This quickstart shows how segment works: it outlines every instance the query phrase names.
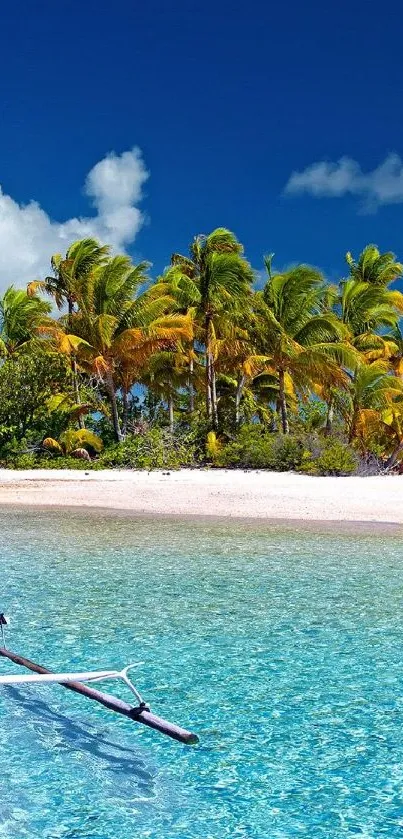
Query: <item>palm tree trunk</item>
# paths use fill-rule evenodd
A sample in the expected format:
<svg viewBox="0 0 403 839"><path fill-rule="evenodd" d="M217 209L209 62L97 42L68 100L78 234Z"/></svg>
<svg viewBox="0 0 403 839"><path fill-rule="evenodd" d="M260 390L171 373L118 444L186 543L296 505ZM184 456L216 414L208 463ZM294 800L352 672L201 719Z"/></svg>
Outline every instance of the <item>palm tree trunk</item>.
<svg viewBox="0 0 403 839"><path fill-rule="evenodd" d="M112 375L109 371L106 375L105 382L111 405L112 413L112 418L113 426L117 442L124 442L124 436L121 429L118 411L115 387Z"/></svg>
<svg viewBox="0 0 403 839"><path fill-rule="evenodd" d="M286 402L285 387L285 383L284 370L280 369L279 372L279 400L280 414L282 430L283 434L289 434L289 429L288 414Z"/></svg>
<svg viewBox="0 0 403 839"><path fill-rule="evenodd" d="M211 359L211 384L212 406L212 422L214 430L218 430L218 408L216 386L216 377L213 356Z"/></svg>
<svg viewBox="0 0 403 839"><path fill-rule="evenodd" d="M68 311L69 328L71 332L72 325L71 327L71 322L72 316L74 312L74 304L73 300L71 296L67 296L68 310Z"/></svg>
<svg viewBox="0 0 403 839"><path fill-rule="evenodd" d="M326 436L330 435L332 431L334 416L334 408L333 399L331 396L327 404L327 409L326 422L324 432Z"/></svg>
<svg viewBox="0 0 403 839"><path fill-rule="evenodd" d="M81 402L78 381L77 365L76 358L72 355L71 364L72 373L73 381L73 386L76 404L80 406ZM70 331L71 329L71 320L74 310L74 304L72 299L69 296L67 299L68 304L69 326ZM85 427L84 417L80 414L78 418L78 424L80 429L84 429Z"/></svg>
<svg viewBox="0 0 403 839"><path fill-rule="evenodd" d="M207 415L209 422L214 429L216 427L217 403L216 395L214 363L213 358L211 353L207 352L206 359L206 403Z"/></svg>
<svg viewBox="0 0 403 839"><path fill-rule="evenodd" d="M77 363L74 355L71 360L71 365L73 380L73 385L75 397L76 404L79 405L81 404L81 399L80 395L78 382ZM79 414L78 419L78 424L80 429L85 429L85 424L83 414Z"/></svg>
<svg viewBox="0 0 403 839"><path fill-rule="evenodd" d="M211 378L210 361L209 356L210 355L206 354L206 411L208 420L211 424L212 414L212 410L211 387Z"/></svg>
<svg viewBox="0 0 403 839"><path fill-rule="evenodd" d="M189 414L194 414L195 403L194 392L193 381L194 363L192 357L189 362L189 374L188 381L189 403Z"/></svg>
<svg viewBox="0 0 403 839"><path fill-rule="evenodd" d="M206 358L206 410L209 423L212 423L213 414L212 405L212 354L210 348L210 338L211 316L206 315L205 326L205 336Z"/></svg>
<svg viewBox="0 0 403 839"><path fill-rule="evenodd" d="M129 410L128 393L126 387L122 387L122 400L123 404L122 427L122 433L124 439L127 435L128 417Z"/></svg>
<svg viewBox="0 0 403 839"><path fill-rule="evenodd" d="M354 407L350 426L348 438L348 443L352 443L356 435L357 420L358 416L358 412L356 408Z"/></svg>
<svg viewBox="0 0 403 839"><path fill-rule="evenodd" d="M235 423L238 428L240 421L240 405L246 380L245 374L240 375L242 376L238 376L238 380L236 393L235 400Z"/></svg>
<svg viewBox="0 0 403 839"><path fill-rule="evenodd" d="M169 424L169 430L172 435L174 431L174 401L172 383L169 384L168 399Z"/></svg>

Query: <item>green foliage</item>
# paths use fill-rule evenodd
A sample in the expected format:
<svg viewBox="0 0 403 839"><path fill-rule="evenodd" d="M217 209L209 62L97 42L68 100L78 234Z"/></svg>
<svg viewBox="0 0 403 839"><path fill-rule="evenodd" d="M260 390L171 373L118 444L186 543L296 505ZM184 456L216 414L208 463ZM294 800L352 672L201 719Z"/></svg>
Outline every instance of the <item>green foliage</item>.
<svg viewBox="0 0 403 839"><path fill-rule="evenodd" d="M316 399L303 402L300 406L298 418L290 423L292 429L296 428L299 431L309 433L322 429L325 425L326 421L327 407L325 403Z"/></svg>
<svg viewBox="0 0 403 839"><path fill-rule="evenodd" d="M37 337L36 329L49 314L51 309L50 305L35 295L28 295L26 291L16 289L11 285L0 298L0 348L3 355L11 354L26 347Z"/></svg>
<svg viewBox="0 0 403 839"><path fill-rule="evenodd" d="M172 435L164 429L154 428L143 433L132 435L122 443L112 445L101 454L98 463L102 468L125 468L150 470L167 468L172 469L194 465L196 456L196 449L193 434Z"/></svg>
<svg viewBox="0 0 403 839"><path fill-rule="evenodd" d="M206 446L206 454L208 459L214 461L212 462L217 462L219 459L221 451L221 444L217 437L216 433L214 431L210 431L207 435Z"/></svg>
<svg viewBox="0 0 403 839"><path fill-rule="evenodd" d="M282 471L297 470L301 465L303 456L304 446L303 440L295 436L275 435L273 446L273 469L276 471Z"/></svg>
<svg viewBox="0 0 403 839"><path fill-rule="evenodd" d="M262 469L277 471L295 470L314 475L348 475L356 472L359 464L359 459L353 448L343 441L325 439L315 434L286 435L268 432L260 426L243 426L236 438L225 446L214 460L214 464L223 467Z"/></svg>
<svg viewBox="0 0 403 839"><path fill-rule="evenodd" d="M307 474L323 476L346 476L356 473L359 465L359 459L356 453L351 446L344 442L339 440L330 440L322 443L322 448L314 454L308 451L305 451L301 466L301 470Z"/></svg>
<svg viewBox="0 0 403 839"><path fill-rule="evenodd" d="M162 287L172 296L181 311L184 304L192 314L196 327L196 331L204 345L207 374L205 381L206 412L211 425L216 429L218 425L218 406L215 382L216 378L216 363L215 352L217 338L235 316L247 308L251 295L254 276L250 265L243 255L243 247L232 232L224 228L217 228L208 235L201 234L195 237L190 247L190 256L174 254L171 259L171 267L162 279Z"/></svg>
<svg viewBox="0 0 403 839"><path fill-rule="evenodd" d="M149 283L147 262L134 265L128 255L111 254L109 247L89 238L71 244L65 255L55 254L51 260L51 276L30 282L26 291L9 288L0 299L0 458L11 464L87 467L78 460L93 458L94 467L169 468L209 462L215 466L305 471L310 474L349 474L357 469L357 450L364 461L372 453L381 464L403 450L403 334L399 324L403 308L403 294L389 286L403 274L403 267L391 252L381 253L375 245L368 245L357 258L347 253L348 275L333 287L315 267L300 264L280 273L273 268L273 254L265 258L267 281L262 290L253 290L254 273L235 234L223 227L194 237L187 256L176 253L158 281ZM65 314L55 318L39 293L46 293Z"/></svg>
<svg viewBox="0 0 403 839"><path fill-rule="evenodd" d="M110 250L108 246L101 246L95 239L87 238L71 243L64 258L61 254L53 254L51 260L52 276L48 276L44 280L34 281L28 284L27 292L30 297L41 291L53 298L58 308L61 309L67 302L70 314L73 310L79 284L84 284L91 271L105 263Z"/></svg>
<svg viewBox="0 0 403 839"><path fill-rule="evenodd" d="M34 453L25 453L21 454L11 454L5 457L5 459L0 458L0 464L2 468L9 468L19 470L28 470L37 468L39 464L37 459Z"/></svg>
<svg viewBox="0 0 403 839"><path fill-rule="evenodd" d="M70 454L79 447L83 447L93 454L99 454L103 448L102 440L92 432L86 429L72 430L68 428L60 437L60 442L62 445L66 454Z"/></svg>
<svg viewBox="0 0 403 839"><path fill-rule="evenodd" d="M346 261L349 267L350 273L350 277L357 282L365 282L374 285L385 286L399 278L402 274L403 270L403 265L396 261L395 255L391 252L381 253L376 245L370 244L364 248L356 262L350 251L346 255Z"/></svg>
<svg viewBox="0 0 403 839"><path fill-rule="evenodd" d="M42 442L42 446L48 453L58 457L63 456L70 456L74 458L88 460L93 456L100 453L103 448L103 443L101 439L91 431L84 429L75 430L73 429L68 429L60 435L59 441L47 436Z"/></svg>
<svg viewBox="0 0 403 839"><path fill-rule="evenodd" d="M260 469L267 469L275 471L284 471L298 469L302 462L304 447L302 439L293 435L274 434L265 430L261 425L243 425L236 439L226 445L215 460L215 466Z"/></svg>
<svg viewBox="0 0 403 839"><path fill-rule="evenodd" d="M260 425L244 425L235 439L228 443L221 451L219 457L216 458L215 465L221 467L270 469L272 462L272 435L265 433Z"/></svg>
<svg viewBox="0 0 403 839"><path fill-rule="evenodd" d="M55 458L35 455L34 465L30 468L49 469L53 469L57 470L64 469L84 470L88 471L100 468L98 462L99 461L89 461L76 458L69 456L64 456Z"/></svg>
<svg viewBox="0 0 403 839"><path fill-rule="evenodd" d="M65 359L55 354L47 353L37 347L36 352L7 358L0 367L0 453L7 444L13 443L16 448L20 448L23 440L33 443L39 443L46 434L58 437L66 426L67 421L66 416L57 411L51 411L48 406L49 400L54 392L66 389L70 386L71 374Z"/></svg>
<svg viewBox="0 0 403 839"><path fill-rule="evenodd" d="M93 461L89 461L67 456L54 457L46 455L46 453L32 452L22 452L18 453L1 454L0 459L0 467L19 470L34 469L58 470L65 469L85 470L88 471L102 468L97 460Z"/></svg>

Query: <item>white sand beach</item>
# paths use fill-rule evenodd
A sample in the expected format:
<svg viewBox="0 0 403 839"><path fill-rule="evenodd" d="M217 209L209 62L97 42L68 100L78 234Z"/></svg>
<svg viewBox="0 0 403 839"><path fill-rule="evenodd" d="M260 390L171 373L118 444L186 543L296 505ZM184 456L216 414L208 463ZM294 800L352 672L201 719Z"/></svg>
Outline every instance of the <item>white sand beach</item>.
<svg viewBox="0 0 403 839"><path fill-rule="evenodd" d="M403 476L373 477L312 477L291 473L253 472L217 470L193 470L144 472L140 471L94 471L44 470L22 471L0 470L0 505L50 506L125 510L137 514L228 517L281 520L403 523Z"/></svg>

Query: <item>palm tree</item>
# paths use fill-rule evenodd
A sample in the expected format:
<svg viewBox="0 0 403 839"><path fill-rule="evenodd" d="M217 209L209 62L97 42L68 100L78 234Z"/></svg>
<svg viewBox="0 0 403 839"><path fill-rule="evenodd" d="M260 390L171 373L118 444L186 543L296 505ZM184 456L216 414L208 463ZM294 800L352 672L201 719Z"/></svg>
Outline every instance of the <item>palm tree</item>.
<svg viewBox="0 0 403 839"><path fill-rule="evenodd" d="M65 455L87 460L91 460L91 454L99 454L103 448L103 442L97 435L85 429L78 430L67 430L60 435L59 440L49 437L45 438L42 443L43 448L53 454L58 455Z"/></svg>
<svg viewBox="0 0 403 839"><path fill-rule="evenodd" d="M152 292L157 296L161 295L172 300L172 310L180 314L189 315L193 321L194 327L192 338L182 349L187 355L187 368L188 372L186 386L188 391L189 415L193 414L195 407L195 364L199 362L200 352L196 346L196 333L200 332L196 321L197 307L200 302L200 293L197 285L193 278L188 276L181 268L181 264L174 264L165 269L164 273L158 277ZM172 259L187 260L187 258L174 255ZM189 269L186 266L185 271Z"/></svg>
<svg viewBox="0 0 403 839"><path fill-rule="evenodd" d="M390 366L386 361L379 360L368 364L364 362L358 365L350 383L349 394L348 415L349 437L350 443L356 438L362 442L364 441L369 429L379 425L382 420L383 413L392 406L395 399L401 397L403 393L403 383L390 373Z"/></svg>
<svg viewBox="0 0 403 839"><path fill-rule="evenodd" d="M80 288L80 284L85 280L95 267L105 263L110 251L109 246L101 246L98 241L92 238L86 238L75 242L70 245L64 258L59 252L51 257L51 266L54 274L43 279L30 282L27 287L28 295L32 295L41 290L54 300L58 309L62 310L66 304L69 316L73 314Z"/></svg>
<svg viewBox="0 0 403 839"><path fill-rule="evenodd" d="M267 372L276 374L278 381L278 406L283 434L289 434L289 424L286 393L294 387L302 392L313 389L315 385L344 386L348 382L342 366L354 362L357 353L345 343L347 331L334 312L329 311L329 289L319 271L307 265L301 265L280 274L271 274L271 259L267 267L268 279L263 291L256 293L254 305L256 313L255 344L261 355L266 355L270 360L267 366Z"/></svg>
<svg viewBox="0 0 403 839"><path fill-rule="evenodd" d="M239 426L241 421L241 401L247 394L250 402L251 395L250 388L255 378L262 373L270 362L270 358L265 355L258 354L255 348L253 340L253 313L247 310L243 312L234 312L231 320L220 321L220 333L215 343L216 365L216 370L219 381L223 381L230 386L234 393L235 413L235 427Z"/></svg>
<svg viewBox="0 0 403 839"><path fill-rule="evenodd" d="M254 277L251 267L243 255L243 248L232 232L224 228L218 228L208 235L197 235L191 245L189 257L174 253L171 260L172 264L178 271L176 280L178 292L183 300L188 300L195 309L196 320L200 330L200 338L205 348L205 385L207 417L213 428L217 428L218 420L215 362L216 358L215 350L220 321L230 318L237 311L248 306Z"/></svg>
<svg viewBox="0 0 403 839"><path fill-rule="evenodd" d="M396 261L395 255L391 252L381 253L375 244L368 244L361 253L357 261L355 261L351 253L347 251L346 260L350 270L350 278L356 281L370 283L374 285L386 287L392 282L398 279L403 274L403 264Z"/></svg>
<svg viewBox="0 0 403 839"><path fill-rule="evenodd" d="M403 311L403 294L398 291L390 291L383 286L352 279L340 283L340 295L334 309L339 314L342 321L348 328L354 346L373 360L384 354L386 337L384 333L385 327L394 330Z"/></svg>
<svg viewBox="0 0 403 839"><path fill-rule="evenodd" d="M338 294L335 290L330 293L334 303L333 310L348 330L348 340L361 356L363 360L369 363L379 359L387 359L396 352L397 348L392 336L385 333L385 329L395 330L400 314L403 310L403 295L398 291L391 291L383 284L360 279L360 271L356 270L349 279L340 282ZM326 435L331 433L333 423L334 407L338 402L343 410L343 396L334 388L324 385L322 389L322 394L328 406L325 431ZM361 263L365 266L365 260L361 254ZM350 370L354 377L355 364ZM361 275L365 275L365 270L361 270Z"/></svg>
<svg viewBox="0 0 403 839"><path fill-rule="evenodd" d="M113 425L117 442L124 440L124 431L121 427L117 401L117 390L123 389L124 399L135 382L140 369L153 353L166 347L171 348L182 339L190 339L192 330L190 320L187 316L165 314L169 301L160 295L156 299L152 292L138 293L141 286L146 282L148 264L143 262L133 266L129 257L117 256L110 259L104 264L93 269L80 286L77 296L77 310L70 316L62 317L52 331L56 340L66 342L66 333L70 330L67 339L74 345L74 340L80 364L83 368L96 375L105 388L111 405Z"/></svg>
<svg viewBox="0 0 403 839"><path fill-rule="evenodd" d="M51 308L49 304L34 295L28 296L25 290L17 290L11 285L0 299L0 349L3 355L10 355L30 344L37 338L37 328L49 314Z"/></svg>
<svg viewBox="0 0 403 839"><path fill-rule="evenodd" d="M390 353L389 354L389 362L394 373L397 377L402 378L403 376L403 333L399 322L399 324L393 327L390 333L384 337L385 342L389 342Z"/></svg>
<svg viewBox="0 0 403 839"><path fill-rule="evenodd" d="M108 256L110 250L109 246L102 246L96 239L86 238L74 242L70 245L64 257L59 253L54 254L51 258L52 275L48 276L43 280L38 280L30 282L27 287L27 293L31 296L41 291L51 297L60 311L67 304L68 315L70 319L74 312L81 286L85 283L86 279L95 267L104 264ZM80 396L76 355L73 351L71 355L71 365L73 377L73 385L76 403L80 404ZM84 428L84 418L80 412L78 419L80 428Z"/></svg>
<svg viewBox="0 0 403 839"><path fill-rule="evenodd" d="M161 350L153 354L148 360L142 375L142 380L151 390L155 391L162 396L168 407L169 427L170 432L173 433L174 429L174 420L175 398L179 390L186 386L188 379L188 357L179 344L171 350L167 349Z"/></svg>

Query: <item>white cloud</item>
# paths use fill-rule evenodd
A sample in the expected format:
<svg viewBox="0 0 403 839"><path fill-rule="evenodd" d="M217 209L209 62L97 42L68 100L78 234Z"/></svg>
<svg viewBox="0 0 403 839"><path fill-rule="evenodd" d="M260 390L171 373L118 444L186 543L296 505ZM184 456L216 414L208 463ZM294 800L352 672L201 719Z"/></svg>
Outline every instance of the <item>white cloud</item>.
<svg viewBox="0 0 403 839"><path fill-rule="evenodd" d="M42 278L49 272L51 254L58 252L65 252L71 242L87 236L94 236L104 243L111 244L114 250L123 250L133 242L144 221L143 213L136 206L142 198L142 187L148 176L140 149L134 148L119 155L112 153L97 163L88 174L85 183L85 190L95 209L95 215L82 218L71 218L63 222L53 221L35 200L22 206L0 189L0 292L12 283L22 288L29 280Z"/></svg>
<svg viewBox="0 0 403 839"><path fill-rule="evenodd" d="M349 194L363 198L363 209L367 211L374 210L380 205L403 202L403 162L399 155L394 153L388 155L383 162L371 171L364 173L357 162L350 158L342 157L338 162L329 162L325 161L314 163L301 172L292 172L284 191L289 194L296 194L307 193L317 197L341 197Z"/></svg>

